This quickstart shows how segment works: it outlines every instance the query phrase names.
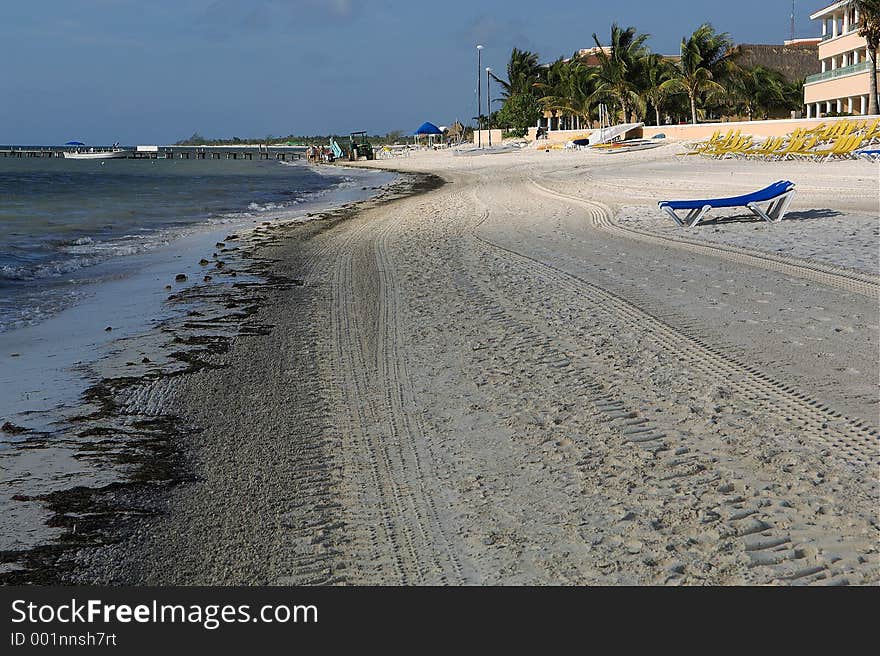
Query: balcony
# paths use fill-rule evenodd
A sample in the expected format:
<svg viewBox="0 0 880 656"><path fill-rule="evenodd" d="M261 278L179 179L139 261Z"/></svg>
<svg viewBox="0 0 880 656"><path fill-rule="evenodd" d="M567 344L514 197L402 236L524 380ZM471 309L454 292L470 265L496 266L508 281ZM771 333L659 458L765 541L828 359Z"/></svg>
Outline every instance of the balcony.
<svg viewBox="0 0 880 656"><path fill-rule="evenodd" d="M811 75L806 78L805 84L810 84L868 71L870 62L866 61L856 64L840 68L826 71L822 73Z"/></svg>

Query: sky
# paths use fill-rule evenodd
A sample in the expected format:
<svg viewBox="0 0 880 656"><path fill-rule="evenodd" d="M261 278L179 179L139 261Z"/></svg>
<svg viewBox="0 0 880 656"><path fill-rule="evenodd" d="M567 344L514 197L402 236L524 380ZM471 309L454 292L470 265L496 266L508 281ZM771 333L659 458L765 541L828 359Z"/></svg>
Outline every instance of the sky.
<svg viewBox="0 0 880 656"><path fill-rule="evenodd" d="M476 112L477 43L484 45L482 65L503 73L512 47L537 51L545 62L592 45L594 31L606 43L613 21L651 35L648 43L655 52L677 54L681 38L705 21L730 34L737 43L780 43L789 37L791 0L615 0L446 0L437 3L418 0L0 0L0 144L60 144L72 139L91 144L168 144L198 132L207 137L264 137L269 135L346 133L360 129L382 134L394 130L413 132L425 119L440 125L470 121ZM797 37L817 36L820 26L809 21L809 14L827 3L822 0L797 0Z"/></svg>

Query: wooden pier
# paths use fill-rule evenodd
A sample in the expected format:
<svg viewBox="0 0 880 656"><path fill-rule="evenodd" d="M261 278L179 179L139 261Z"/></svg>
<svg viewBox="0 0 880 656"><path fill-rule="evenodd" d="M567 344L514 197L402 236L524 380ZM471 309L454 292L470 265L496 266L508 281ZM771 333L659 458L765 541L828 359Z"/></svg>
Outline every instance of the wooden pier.
<svg viewBox="0 0 880 656"><path fill-rule="evenodd" d="M296 161L304 158L306 148L291 146L271 146L247 145L245 146L167 146L126 148L127 154L123 159L246 160L246 161L259 160ZM72 147L54 147L0 146L0 158L64 158L63 152L72 152ZM111 150L105 147L96 147L95 151ZM83 152L90 152L82 147L77 150Z"/></svg>

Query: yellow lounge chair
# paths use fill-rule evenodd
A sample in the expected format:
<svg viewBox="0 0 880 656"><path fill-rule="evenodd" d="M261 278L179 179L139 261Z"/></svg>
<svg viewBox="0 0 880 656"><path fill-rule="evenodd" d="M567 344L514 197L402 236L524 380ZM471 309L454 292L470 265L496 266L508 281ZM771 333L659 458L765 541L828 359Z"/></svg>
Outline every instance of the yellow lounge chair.
<svg viewBox="0 0 880 656"><path fill-rule="evenodd" d="M755 148L741 152L740 154L745 157L761 157L770 156L785 146L786 137L770 137L764 142Z"/></svg>
<svg viewBox="0 0 880 656"><path fill-rule="evenodd" d="M809 136L799 135L795 136L794 133L790 139L789 137L787 144L771 155L772 159L777 160L784 160L791 154L805 149L805 147L808 141L812 141L811 149L817 140L815 135Z"/></svg>
<svg viewBox="0 0 880 656"><path fill-rule="evenodd" d="M731 155L739 154L749 149L752 145L753 136L747 135L740 135L731 142L708 150L703 153L704 155L718 159Z"/></svg>
<svg viewBox="0 0 880 656"><path fill-rule="evenodd" d="M682 156L696 155L700 154L706 150L717 145L730 136L731 132L730 132L722 138L720 131L715 131L707 141L694 143L690 145L691 150L684 153L678 153Z"/></svg>
<svg viewBox="0 0 880 656"><path fill-rule="evenodd" d="M880 119L875 119L871 124L866 126L863 137L866 142L866 145L870 146L876 141L880 142Z"/></svg>
<svg viewBox="0 0 880 656"><path fill-rule="evenodd" d="M844 135L836 139L833 145L829 148L815 150L810 148L805 148L801 151L789 153L789 156L798 157L803 157L816 160L820 159L825 162L834 157L845 157L852 154L861 147L862 141L861 135Z"/></svg>
<svg viewBox="0 0 880 656"><path fill-rule="evenodd" d="M794 131L790 136L808 136L816 134L821 134L830 127L827 123L822 123L811 129L803 128L799 128Z"/></svg>

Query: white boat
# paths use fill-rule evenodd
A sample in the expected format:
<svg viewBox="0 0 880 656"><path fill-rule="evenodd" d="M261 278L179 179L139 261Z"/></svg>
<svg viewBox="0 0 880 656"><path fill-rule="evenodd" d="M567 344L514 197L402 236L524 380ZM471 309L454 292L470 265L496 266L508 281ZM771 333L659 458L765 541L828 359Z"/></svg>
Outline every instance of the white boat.
<svg viewBox="0 0 880 656"><path fill-rule="evenodd" d="M119 148L115 148L107 150L95 150L90 148L88 151L63 151L63 157L69 159L80 159L93 160L119 158L124 158L128 156L129 151Z"/></svg>
<svg viewBox="0 0 880 656"><path fill-rule="evenodd" d="M635 140L625 141L596 145L591 147L591 151L603 153L617 153L637 151L655 148L664 145L664 141L652 140L639 139Z"/></svg>
<svg viewBox="0 0 880 656"><path fill-rule="evenodd" d="M631 123L612 126L602 127L594 131L589 138L589 145L594 146L608 143L619 140L625 140L628 133L644 126L644 123Z"/></svg>

